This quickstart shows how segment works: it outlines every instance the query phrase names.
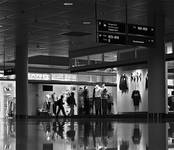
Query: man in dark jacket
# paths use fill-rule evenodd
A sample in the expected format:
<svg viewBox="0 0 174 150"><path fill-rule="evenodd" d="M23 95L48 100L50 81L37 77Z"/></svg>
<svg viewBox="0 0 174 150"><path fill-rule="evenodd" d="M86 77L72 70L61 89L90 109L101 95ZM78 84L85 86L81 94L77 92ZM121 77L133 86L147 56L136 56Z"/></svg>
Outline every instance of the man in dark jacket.
<svg viewBox="0 0 174 150"><path fill-rule="evenodd" d="M64 108L64 105L63 107L64 103L63 100L64 96L62 94L61 97L56 103L58 107L58 110L56 116L58 116L61 109L63 114L65 117L66 115Z"/></svg>

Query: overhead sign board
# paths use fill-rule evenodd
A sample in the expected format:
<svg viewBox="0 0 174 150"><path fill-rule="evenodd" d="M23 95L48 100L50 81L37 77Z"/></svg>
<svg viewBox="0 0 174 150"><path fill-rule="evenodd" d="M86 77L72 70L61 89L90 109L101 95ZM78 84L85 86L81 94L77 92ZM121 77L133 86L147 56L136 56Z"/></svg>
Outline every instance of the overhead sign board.
<svg viewBox="0 0 174 150"><path fill-rule="evenodd" d="M124 44L140 46L149 47L153 47L155 44L155 28L153 27L141 25L132 24L128 24L117 22L102 20L98 20L97 23L98 23L98 27L97 36L99 43L103 43L118 44ZM126 30L126 26L127 28L129 30Z"/></svg>
<svg viewBox="0 0 174 150"><path fill-rule="evenodd" d="M114 32L126 33L125 32L125 27L126 27L124 23L116 22L109 21L103 20L98 20L98 31Z"/></svg>
<svg viewBox="0 0 174 150"><path fill-rule="evenodd" d="M153 47L155 43L155 40L152 38L143 37L135 36L128 36L128 43L127 41L128 45L143 46L149 47Z"/></svg>
<svg viewBox="0 0 174 150"><path fill-rule="evenodd" d="M98 35L98 39L100 43L104 43L117 44L126 44L126 36L124 35L117 34L107 33L99 32Z"/></svg>
<svg viewBox="0 0 174 150"><path fill-rule="evenodd" d="M153 27L140 25L130 24L128 24L128 34L132 34L146 36L155 36L155 28Z"/></svg>
<svg viewBox="0 0 174 150"><path fill-rule="evenodd" d="M14 75L15 73L15 69L13 68L6 68L8 69L4 69L4 75Z"/></svg>

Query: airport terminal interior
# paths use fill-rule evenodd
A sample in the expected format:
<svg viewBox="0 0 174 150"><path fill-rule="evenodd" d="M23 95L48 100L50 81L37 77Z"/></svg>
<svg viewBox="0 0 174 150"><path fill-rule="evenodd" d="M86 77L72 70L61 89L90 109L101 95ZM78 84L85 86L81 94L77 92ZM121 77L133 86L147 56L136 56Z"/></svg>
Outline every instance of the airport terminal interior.
<svg viewBox="0 0 174 150"><path fill-rule="evenodd" d="M118 150L174 150L174 0L0 0L0 150Z"/></svg>

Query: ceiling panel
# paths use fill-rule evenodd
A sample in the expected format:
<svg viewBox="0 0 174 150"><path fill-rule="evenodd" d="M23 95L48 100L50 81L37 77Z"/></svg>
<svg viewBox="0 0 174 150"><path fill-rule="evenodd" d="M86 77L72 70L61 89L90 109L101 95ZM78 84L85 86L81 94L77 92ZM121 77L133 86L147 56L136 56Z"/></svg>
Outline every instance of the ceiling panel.
<svg viewBox="0 0 174 150"><path fill-rule="evenodd" d="M28 28L29 44L28 43L29 51L29 56L43 55L52 56L68 56L68 51L75 51L80 49L84 49L92 47L96 47L104 45L96 42L96 19L103 19L122 22L126 22L126 5L125 0L96 0L97 4L97 14L95 14L95 0L29 0L22 0L22 5L24 9L25 20L27 24ZM8 57L7 59L14 59L15 49L15 36L16 22L20 12L18 6L20 0L2 0L0 3L0 54L2 54L5 46L6 53ZM128 11L127 19L128 23L148 25L149 6L149 2L152 2L154 0L127 0L127 13ZM174 0L159 0L155 2L161 3L165 16L165 34L174 33ZM90 33L83 36L75 36L75 34L70 36L64 33L76 32ZM71 6L64 6L64 2L71 2L74 4ZM84 24L84 22L88 22L88 24Z"/></svg>

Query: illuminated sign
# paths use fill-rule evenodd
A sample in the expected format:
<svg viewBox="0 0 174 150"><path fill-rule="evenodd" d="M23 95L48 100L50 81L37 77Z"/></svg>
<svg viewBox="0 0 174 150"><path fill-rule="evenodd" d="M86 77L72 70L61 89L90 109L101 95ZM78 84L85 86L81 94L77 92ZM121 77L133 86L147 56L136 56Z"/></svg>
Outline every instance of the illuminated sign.
<svg viewBox="0 0 174 150"><path fill-rule="evenodd" d="M131 45L141 46L152 47L155 45L155 40L152 38L143 37L135 36L128 36L128 44Z"/></svg>
<svg viewBox="0 0 174 150"><path fill-rule="evenodd" d="M52 78L52 80L66 81L77 81L77 80L76 76L78 75L66 74L51 74Z"/></svg>
<svg viewBox="0 0 174 150"><path fill-rule="evenodd" d="M63 80L64 78L64 74L51 74L51 80Z"/></svg>
<svg viewBox="0 0 174 150"><path fill-rule="evenodd" d="M66 81L77 81L77 75L69 74L65 74L64 79Z"/></svg>
<svg viewBox="0 0 174 150"><path fill-rule="evenodd" d="M75 81L77 80L76 75L68 74L55 74L57 73L53 74L49 74L43 73L45 74L39 73L28 73L28 80L46 80L46 81L50 80L65 81Z"/></svg>
<svg viewBox="0 0 174 150"><path fill-rule="evenodd" d="M51 80L51 75L49 74L33 73L28 73L28 79L31 80Z"/></svg>
<svg viewBox="0 0 174 150"><path fill-rule="evenodd" d="M155 36L155 28L153 27L140 25L130 24L128 24L128 34L133 34L145 36Z"/></svg>
<svg viewBox="0 0 174 150"><path fill-rule="evenodd" d="M117 44L126 44L126 36L124 35L117 34L107 33L99 32L98 35L98 39L100 43L104 43Z"/></svg>
<svg viewBox="0 0 174 150"><path fill-rule="evenodd" d="M98 31L114 32L118 32L125 33L125 24L123 23L110 21L102 20L98 20Z"/></svg>

